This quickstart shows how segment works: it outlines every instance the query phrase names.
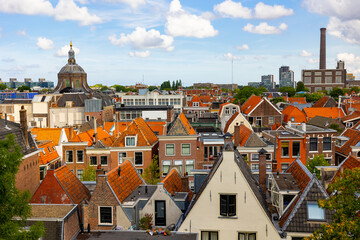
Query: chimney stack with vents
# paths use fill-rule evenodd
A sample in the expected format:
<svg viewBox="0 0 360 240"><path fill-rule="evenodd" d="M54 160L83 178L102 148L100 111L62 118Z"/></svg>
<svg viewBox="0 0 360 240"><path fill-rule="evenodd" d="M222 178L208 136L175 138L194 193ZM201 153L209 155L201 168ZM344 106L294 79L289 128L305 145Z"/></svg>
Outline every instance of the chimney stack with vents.
<svg viewBox="0 0 360 240"><path fill-rule="evenodd" d="M20 115L20 124L23 135L25 142L26 148L29 148L28 131L27 120L27 112L24 108L24 106L21 106Z"/></svg>
<svg viewBox="0 0 360 240"><path fill-rule="evenodd" d="M320 42L320 57L319 68L322 69L326 69L326 28L321 28L320 31L321 31Z"/></svg>
<svg viewBox="0 0 360 240"><path fill-rule="evenodd" d="M266 154L267 152L264 148L260 149L258 153L259 153L259 184L262 189L265 195L266 193Z"/></svg>

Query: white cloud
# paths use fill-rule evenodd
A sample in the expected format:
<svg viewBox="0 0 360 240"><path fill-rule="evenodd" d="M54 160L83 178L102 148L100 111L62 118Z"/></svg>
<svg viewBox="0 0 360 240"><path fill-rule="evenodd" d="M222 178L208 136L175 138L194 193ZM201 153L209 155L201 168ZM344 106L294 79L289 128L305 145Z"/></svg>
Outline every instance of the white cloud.
<svg viewBox="0 0 360 240"><path fill-rule="evenodd" d="M279 18L281 17L293 15L294 13L292 9L287 9L282 5L276 5L270 6L272 5L267 5L261 2L259 2L255 7L254 12L255 10L254 17L254 18L263 19L270 19Z"/></svg>
<svg viewBox="0 0 360 240"><path fill-rule="evenodd" d="M360 57L353 54L344 52L345 53L338 53L337 56L337 60L341 60L345 62L345 66L347 70L347 72L352 73L356 75L360 74Z"/></svg>
<svg viewBox="0 0 360 240"><path fill-rule="evenodd" d="M332 16L337 17L343 20L346 20L359 19L360 6L360 2L357 0L304 0L304 4L310 12L312 12L328 16Z"/></svg>
<svg viewBox="0 0 360 240"><path fill-rule="evenodd" d="M129 52L129 56L134 57L145 58L150 56L150 51L146 50L148 51L141 51Z"/></svg>
<svg viewBox="0 0 360 240"><path fill-rule="evenodd" d="M300 56L305 57L311 57L312 55L312 53L305 50L302 50L300 54Z"/></svg>
<svg viewBox="0 0 360 240"><path fill-rule="evenodd" d="M360 44L360 19L344 21L339 19L335 17L331 17L327 26L327 27L329 34L344 40L345 41L351 43Z"/></svg>
<svg viewBox="0 0 360 240"><path fill-rule="evenodd" d="M80 7L72 0L59 0L55 8L53 6L49 0L0 0L0 12L9 13L23 14L30 15L44 15L53 16L57 20L62 21L69 20L78 21L80 25L91 25L97 23L101 23L102 21L97 15L89 13L87 7Z"/></svg>
<svg viewBox="0 0 360 240"><path fill-rule="evenodd" d="M250 49L248 45L246 44L244 44L240 46L236 46L236 49L241 50L249 50Z"/></svg>
<svg viewBox="0 0 360 240"><path fill-rule="evenodd" d="M241 3L242 2L234 2L231 0L227 0L215 6L214 7L214 11L220 14L220 16L224 17L237 18L241 18L248 19L252 18L252 10L246 7L243 7Z"/></svg>
<svg viewBox="0 0 360 240"><path fill-rule="evenodd" d="M110 2L117 3L115 2L122 3L129 5L131 8L136 9L139 7L139 6L147 4L145 0L106 0L104 1Z"/></svg>
<svg viewBox="0 0 360 240"><path fill-rule="evenodd" d="M240 56L236 56L231 53L227 53L223 55L226 60L239 60L242 58Z"/></svg>
<svg viewBox="0 0 360 240"><path fill-rule="evenodd" d="M287 25L284 23L282 23L277 27L269 25L265 22L263 22L256 26L255 26L249 23L245 26L244 25L243 30L251 33L262 34L279 34L283 31L287 29Z"/></svg>
<svg viewBox="0 0 360 240"><path fill-rule="evenodd" d="M125 35L123 32L118 39L115 34L108 37L109 41L114 45L123 46L129 44L132 48L137 49L149 49L160 48L165 49L171 51L175 48L172 46L173 42L173 37L165 35L161 35L160 32L154 29L146 30L145 28L137 27L132 33Z"/></svg>
<svg viewBox="0 0 360 240"><path fill-rule="evenodd" d="M167 21L165 25L166 33L173 36L179 36L190 37L203 38L216 36L218 33L211 24L210 20L205 17L191 14L183 9L181 5L179 0L173 0L170 4L169 11L167 17Z"/></svg>
<svg viewBox="0 0 360 240"><path fill-rule="evenodd" d="M17 33L19 35L26 36L27 34L25 30L18 30Z"/></svg>
<svg viewBox="0 0 360 240"><path fill-rule="evenodd" d="M272 19L287 16L294 14L293 10L285 8L285 6L281 5L267 5L262 2L257 3L254 10L243 6L241 2L235 2L231 0L226 0L221 3L214 6L214 11L218 13L221 17L239 18L248 19L254 18L261 19Z"/></svg>
<svg viewBox="0 0 360 240"><path fill-rule="evenodd" d="M307 61L310 63L317 63L320 61L318 59L314 58L309 58Z"/></svg>
<svg viewBox="0 0 360 240"><path fill-rule="evenodd" d="M53 41L44 37L38 37L37 40L37 45L40 49L45 50L49 50L54 48L54 46Z"/></svg>
<svg viewBox="0 0 360 240"><path fill-rule="evenodd" d="M68 45L64 45L64 46L57 50L55 54L55 56L61 57L68 56L68 51L70 50L70 46ZM76 55L80 53L80 52L79 48L72 46L74 47L72 47Z"/></svg>

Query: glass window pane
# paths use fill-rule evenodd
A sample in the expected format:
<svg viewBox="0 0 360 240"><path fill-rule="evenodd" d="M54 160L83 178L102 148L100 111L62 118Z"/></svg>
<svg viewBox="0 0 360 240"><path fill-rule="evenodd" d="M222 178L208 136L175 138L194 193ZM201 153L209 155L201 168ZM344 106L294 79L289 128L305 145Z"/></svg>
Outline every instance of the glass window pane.
<svg viewBox="0 0 360 240"><path fill-rule="evenodd" d="M294 142L292 143L293 147L292 151L292 156L298 156L300 152L300 142Z"/></svg>
<svg viewBox="0 0 360 240"><path fill-rule="evenodd" d="M174 155L174 144L166 144L166 155L170 156Z"/></svg>
<svg viewBox="0 0 360 240"><path fill-rule="evenodd" d="M209 232L201 232L201 240L209 240Z"/></svg>
<svg viewBox="0 0 360 240"><path fill-rule="evenodd" d="M211 232L210 235L210 239L213 240L218 240L218 233L216 232Z"/></svg>
<svg viewBox="0 0 360 240"><path fill-rule="evenodd" d="M135 152L135 165L142 165L143 164L142 153L143 152Z"/></svg>
<svg viewBox="0 0 360 240"><path fill-rule="evenodd" d="M239 235L238 239L241 240L246 240L245 236L246 237L247 236L243 233L239 233Z"/></svg>
<svg viewBox="0 0 360 240"><path fill-rule="evenodd" d="M256 233L251 233L249 234L248 235L248 240L256 240Z"/></svg>
<svg viewBox="0 0 360 240"><path fill-rule="evenodd" d="M323 220L325 219L324 214L324 209L321 209L318 205L317 203L308 203L308 218L311 220Z"/></svg>
<svg viewBox="0 0 360 240"><path fill-rule="evenodd" d="M182 144L182 155L190 155L190 144Z"/></svg>

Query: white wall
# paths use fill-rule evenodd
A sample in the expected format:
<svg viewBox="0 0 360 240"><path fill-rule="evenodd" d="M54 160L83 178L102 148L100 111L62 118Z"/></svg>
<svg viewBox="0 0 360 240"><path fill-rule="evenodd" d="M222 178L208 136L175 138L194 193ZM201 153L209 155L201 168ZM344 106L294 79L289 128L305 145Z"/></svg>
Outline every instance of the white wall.
<svg viewBox="0 0 360 240"><path fill-rule="evenodd" d="M167 111L142 111L142 117L145 121L148 117L151 120L158 120L158 118L161 118L161 120L166 120L167 118Z"/></svg>
<svg viewBox="0 0 360 240"><path fill-rule="evenodd" d="M55 127L59 127L72 126L82 124L85 122L85 118L84 109L83 107L79 107L77 108L51 108L50 111L50 126L51 128Z"/></svg>

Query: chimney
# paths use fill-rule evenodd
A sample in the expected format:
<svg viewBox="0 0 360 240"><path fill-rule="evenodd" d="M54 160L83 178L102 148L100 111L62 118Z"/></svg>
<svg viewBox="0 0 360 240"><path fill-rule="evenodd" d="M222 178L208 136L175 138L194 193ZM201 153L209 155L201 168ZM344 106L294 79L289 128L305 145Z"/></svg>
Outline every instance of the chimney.
<svg viewBox="0 0 360 240"><path fill-rule="evenodd" d="M21 106L20 115L20 124L24 139L25 139L25 142L26 148L29 148L28 132L27 121L27 111L25 110L23 105Z"/></svg>
<svg viewBox="0 0 360 240"><path fill-rule="evenodd" d="M266 154L267 152L264 148L260 149L258 153L259 153L259 184L262 189L265 195L266 193Z"/></svg>
<svg viewBox="0 0 360 240"><path fill-rule="evenodd" d="M234 129L234 146L238 147L240 144L240 127L237 122Z"/></svg>
<svg viewBox="0 0 360 240"><path fill-rule="evenodd" d="M98 176L100 175L104 175L104 170L102 169L100 163L97 167L96 172L96 181L98 181Z"/></svg>
<svg viewBox="0 0 360 240"><path fill-rule="evenodd" d="M326 69L326 28L321 28L320 31L321 32L320 39L320 54L319 69Z"/></svg>
<svg viewBox="0 0 360 240"><path fill-rule="evenodd" d="M94 143L96 143L98 139L97 132L97 121L95 117L93 118L94 124Z"/></svg>
<svg viewBox="0 0 360 240"><path fill-rule="evenodd" d="M302 123L301 127L302 125L302 131L306 132L306 123Z"/></svg>
<svg viewBox="0 0 360 240"><path fill-rule="evenodd" d="M181 179L182 188L182 192L188 192L189 190L189 179L187 174L185 173L183 177Z"/></svg>
<svg viewBox="0 0 360 240"><path fill-rule="evenodd" d="M69 142L71 140L73 136L72 137L73 133L74 130L72 125L69 129Z"/></svg>

